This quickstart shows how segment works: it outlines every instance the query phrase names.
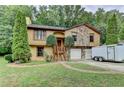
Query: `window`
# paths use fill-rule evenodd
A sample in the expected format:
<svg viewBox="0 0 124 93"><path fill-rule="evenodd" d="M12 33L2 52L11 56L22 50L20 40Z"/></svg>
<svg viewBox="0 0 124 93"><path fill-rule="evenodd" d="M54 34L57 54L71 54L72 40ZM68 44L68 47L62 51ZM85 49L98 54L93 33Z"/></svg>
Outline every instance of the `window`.
<svg viewBox="0 0 124 93"><path fill-rule="evenodd" d="M92 32L90 35L90 42L94 42L94 34Z"/></svg>
<svg viewBox="0 0 124 93"><path fill-rule="evenodd" d="M72 35L74 39L74 41L77 41L77 35Z"/></svg>
<svg viewBox="0 0 124 93"><path fill-rule="evenodd" d="M45 40L46 35L46 31L40 30L36 31L35 31L34 35L35 33L35 38L34 36L35 40Z"/></svg>
<svg viewBox="0 0 124 93"><path fill-rule="evenodd" d="M37 47L37 56L43 56L43 49L45 48L41 47Z"/></svg>
<svg viewBox="0 0 124 93"><path fill-rule="evenodd" d="M77 41L77 33L73 32L72 35L72 36L74 39L74 41Z"/></svg>

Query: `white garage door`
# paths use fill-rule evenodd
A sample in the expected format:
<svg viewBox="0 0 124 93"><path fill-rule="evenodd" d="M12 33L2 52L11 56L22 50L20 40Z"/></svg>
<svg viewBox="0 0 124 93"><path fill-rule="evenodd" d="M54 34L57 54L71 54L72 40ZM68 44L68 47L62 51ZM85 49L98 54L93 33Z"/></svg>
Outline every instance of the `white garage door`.
<svg viewBox="0 0 124 93"><path fill-rule="evenodd" d="M75 49L77 48L73 49L75 48L71 49L70 53L71 51L70 55L71 59L81 59L81 49Z"/></svg>

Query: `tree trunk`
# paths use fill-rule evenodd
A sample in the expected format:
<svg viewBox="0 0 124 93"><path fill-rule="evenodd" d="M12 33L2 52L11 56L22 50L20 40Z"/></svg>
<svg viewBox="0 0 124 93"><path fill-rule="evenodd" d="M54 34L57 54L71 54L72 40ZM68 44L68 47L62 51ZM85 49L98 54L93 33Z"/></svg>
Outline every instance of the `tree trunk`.
<svg viewBox="0 0 124 93"><path fill-rule="evenodd" d="M54 51L55 47L54 45L52 48L53 52L52 50L53 54L53 58L52 58L54 62L55 60L55 49Z"/></svg>
<svg viewBox="0 0 124 93"><path fill-rule="evenodd" d="M70 60L70 48L68 48L68 58L67 56L69 62Z"/></svg>

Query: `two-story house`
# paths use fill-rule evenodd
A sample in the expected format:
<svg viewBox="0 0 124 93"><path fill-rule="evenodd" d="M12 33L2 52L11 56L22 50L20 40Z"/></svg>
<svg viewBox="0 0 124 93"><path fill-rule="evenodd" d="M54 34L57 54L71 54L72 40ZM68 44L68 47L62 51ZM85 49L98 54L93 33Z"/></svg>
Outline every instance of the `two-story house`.
<svg viewBox="0 0 124 93"><path fill-rule="evenodd" d="M28 38L31 51L32 56L31 59L33 60L42 61L40 60L45 60L44 53L46 53L53 56L56 55L58 57L57 60L65 60L60 57L63 55L68 51L66 50L65 49L64 42L64 38L67 36L73 36L75 43L73 47L71 48L70 53L70 58L73 60L81 60L85 58L85 54L86 54L84 50L87 49L89 49L95 46L99 46L100 44L100 35L99 31L98 31L92 26L88 24L83 24L77 25L67 29L66 28L50 26L39 25L33 24L29 21L27 26L28 32ZM49 35L53 35L57 38L56 51L53 53L52 47L47 46L46 41L46 40Z"/></svg>

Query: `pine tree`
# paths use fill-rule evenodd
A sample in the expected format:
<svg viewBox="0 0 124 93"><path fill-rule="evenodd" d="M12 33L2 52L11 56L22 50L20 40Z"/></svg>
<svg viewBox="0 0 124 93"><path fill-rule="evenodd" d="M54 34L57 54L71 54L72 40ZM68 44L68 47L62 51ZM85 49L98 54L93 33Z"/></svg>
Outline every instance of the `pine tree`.
<svg viewBox="0 0 124 93"><path fill-rule="evenodd" d="M117 23L116 14L112 14L114 15L108 20L108 25L107 23L108 27L107 25L106 39L106 44L114 44L118 43L118 37L119 31L118 30Z"/></svg>
<svg viewBox="0 0 124 93"><path fill-rule="evenodd" d="M16 16L15 22L13 30L13 38L12 45L13 61L19 60L18 61L18 62L23 63L28 62L30 59L31 55L29 46L28 41L27 29L26 25L26 21L25 17L22 12L18 11L18 12Z"/></svg>
<svg viewBox="0 0 124 93"><path fill-rule="evenodd" d="M124 24L123 24L119 34L119 38L121 42L124 42Z"/></svg>

